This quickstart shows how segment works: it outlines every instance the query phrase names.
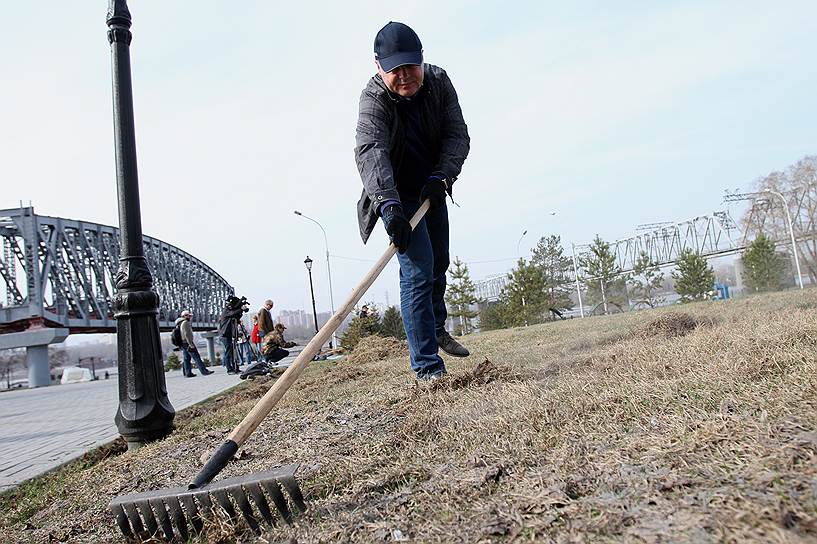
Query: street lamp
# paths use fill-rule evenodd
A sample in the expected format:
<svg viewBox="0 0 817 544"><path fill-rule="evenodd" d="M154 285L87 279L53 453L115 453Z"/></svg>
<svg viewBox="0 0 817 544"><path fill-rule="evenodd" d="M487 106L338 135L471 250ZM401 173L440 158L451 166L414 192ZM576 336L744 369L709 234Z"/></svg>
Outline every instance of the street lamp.
<svg viewBox="0 0 817 544"><path fill-rule="evenodd" d="M526 235L528 231L526 230L524 230L521 235L517 243L516 250L518 259L520 257L519 252L519 247L522 240L525 235Z"/></svg>
<svg viewBox="0 0 817 544"><path fill-rule="evenodd" d="M330 302L330 308L333 316L335 312L333 298L333 292L330 263L330 255L328 245L328 241L325 229L318 221L308 216L297 210L293 210L295 214L313 222L319 226L323 233L325 244L327 269L329 286ZM333 332L329 345L331 349L333 346L333 340L336 340L335 332Z"/></svg>
<svg viewBox="0 0 817 544"><path fill-rule="evenodd" d="M311 296L312 300L313 312L314 323L316 334L319 332L317 321L316 309L314 292L311 271L313 261L308 255L304 261L304 263L308 271L309 277Z"/></svg>
<svg viewBox="0 0 817 544"><path fill-rule="evenodd" d="M571 242L572 252L572 257L574 272L576 286L579 305L580 307L580 317L584 318L583 304L580 289L580 285L579 281L578 272L577 259L575 251L575 244Z"/></svg>
<svg viewBox="0 0 817 544"><path fill-rule="evenodd" d="M796 246L796 242L793 229L792 222L786 199L781 193L770 189L766 189L762 191L779 197L782 201L784 210L786 214L792 245L798 277L799 287L803 289L803 284L798 254Z"/></svg>
<svg viewBox="0 0 817 544"><path fill-rule="evenodd" d="M158 322L159 297L153 287L153 279L144 254L139 196L129 47L131 42L131 16L125 0L110 0L107 14L108 38L111 49L114 133L120 245L119 269L114 279L116 290L113 306L117 327L119 404L115 419L118 431L125 438L129 449L135 449L150 441L159 439L171 433L175 411L167 395Z"/></svg>
<svg viewBox="0 0 817 544"><path fill-rule="evenodd" d="M527 233L527 229L522 232L522 233L517 243L516 249L517 251L517 255L518 259L520 258L519 251L519 247L521 242L523 238ZM524 294L524 292L521 296L521 300L523 308L527 307L526 306L526 302ZM528 326L528 323L527 316L525 316L525 326Z"/></svg>

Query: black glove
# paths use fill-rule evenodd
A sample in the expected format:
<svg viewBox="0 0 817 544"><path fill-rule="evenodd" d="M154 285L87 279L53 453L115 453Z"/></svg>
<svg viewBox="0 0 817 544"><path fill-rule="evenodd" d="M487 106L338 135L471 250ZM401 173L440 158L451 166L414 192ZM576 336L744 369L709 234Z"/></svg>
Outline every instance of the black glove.
<svg viewBox="0 0 817 544"><path fill-rule="evenodd" d="M423 203L427 198L430 202L430 209L434 209L439 208L445 205L447 186L445 178L435 175L431 175L421 191L420 200Z"/></svg>
<svg viewBox="0 0 817 544"><path fill-rule="evenodd" d="M409 244L412 230L409 222L404 215L401 206L394 204L388 206L382 213L382 217L386 231L388 234L392 243L397 247L399 253L403 254L406 250Z"/></svg>

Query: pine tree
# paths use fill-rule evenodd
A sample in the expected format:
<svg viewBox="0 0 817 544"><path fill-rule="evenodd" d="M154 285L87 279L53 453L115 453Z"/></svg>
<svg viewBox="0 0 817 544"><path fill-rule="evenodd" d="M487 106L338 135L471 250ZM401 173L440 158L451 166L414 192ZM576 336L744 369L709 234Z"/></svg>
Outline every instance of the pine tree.
<svg viewBox="0 0 817 544"><path fill-rule="evenodd" d="M664 279L664 274L660 269L656 263L652 261L647 253L642 251L634 264L632 277L630 275L631 292L636 305L645 304L652 308L664 301L663 298L656 295L661 289Z"/></svg>
<svg viewBox="0 0 817 544"><path fill-rule="evenodd" d="M505 326L519 326L538 323L542 322L545 309L545 294L542 273L540 268L520 258L517 263L517 267L508 274L508 282L500 294L500 302L503 306L502 313Z"/></svg>
<svg viewBox="0 0 817 544"><path fill-rule="evenodd" d="M343 348L350 351L354 349L362 338L372 335L380 334L382 330L380 317L374 305L368 304L368 310L365 315L361 314L354 317L343 334L340 341Z"/></svg>
<svg viewBox="0 0 817 544"><path fill-rule="evenodd" d="M391 336L401 340L406 338L405 330L400 311L394 306L389 306L384 313L382 318L381 331L384 336Z"/></svg>
<svg viewBox="0 0 817 544"><path fill-rule="evenodd" d="M573 303L569 296L572 290L572 259L564 255L559 236L553 235L540 239L533 251L531 263L539 267L541 271L545 296L545 307L559 310L573 308Z"/></svg>
<svg viewBox="0 0 817 544"><path fill-rule="evenodd" d="M445 296L445 301L449 307L449 316L453 318L460 335L467 334L472 331L471 320L479 314L469 308L477 302L474 285L470 278L468 267L457 257L453 263L454 267L449 272L450 277Z"/></svg>
<svg viewBox="0 0 817 544"><path fill-rule="evenodd" d="M616 263L615 255L612 251L609 243L605 242L597 235L590 247L590 253L581 257L579 261L586 275L582 280L587 288L587 296L590 301L602 303L605 315L609 310L609 302L620 306L624 301L626 290L626 276L622 275L621 269Z"/></svg>
<svg viewBox="0 0 817 544"><path fill-rule="evenodd" d="M713 269L708 264L705 258L689 249L682 252L677 264L677 270L672 272L672 276L675 281L675 290L681 297L681 302L691 302L697 300L704 300L708 297L708 293L714 289L715 275Z"/></svg>
<svg viewBox="0 0 817 544"><path fill-rule="evenodd" d="M502 329L510 326L506 323L507 307L503 302L495 302L497 303L487 304L480 312L479 317L480 329L484 331Z"/></svg>
<svg viewBox="0 0 817 544"><path fill-rule="evenodd" d="M743 261L746 285L751 291L758 292L778 290L784 286L785 262L775 251L775 243L761 232L749 246L743 254Z"/></svg>

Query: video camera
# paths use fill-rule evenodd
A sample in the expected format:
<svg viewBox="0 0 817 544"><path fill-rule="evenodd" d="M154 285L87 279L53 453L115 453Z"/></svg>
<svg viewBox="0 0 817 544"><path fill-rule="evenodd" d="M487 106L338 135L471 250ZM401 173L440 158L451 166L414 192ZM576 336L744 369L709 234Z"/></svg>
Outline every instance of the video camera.
<svg viewBox="0 0 817 544"><path fill-rule="evenodd" d="M248 312L250 304L245 296L240 298L233 295L227 296L227 308L234 310L241 308L244 313Z"/></svg>

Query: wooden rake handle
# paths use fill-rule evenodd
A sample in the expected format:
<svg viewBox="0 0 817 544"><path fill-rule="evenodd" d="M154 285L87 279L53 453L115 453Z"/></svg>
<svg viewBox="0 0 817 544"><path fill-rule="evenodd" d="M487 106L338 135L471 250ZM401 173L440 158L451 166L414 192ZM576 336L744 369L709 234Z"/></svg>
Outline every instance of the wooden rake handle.
<svg viewBox="0 0 817 544"><path fill-rule="evenodd" d="M342 306L337 310L299 354L294 361L228 436L226 441L211 457L190 485L190 489L200 487L208 482L223 469L238 449L256 429L305 369L328 340L382 272L397 250L396 246L392 243L366 275L352 291ZM410 220L413 231L429 209L429 201L425 200Z"/></svg>

